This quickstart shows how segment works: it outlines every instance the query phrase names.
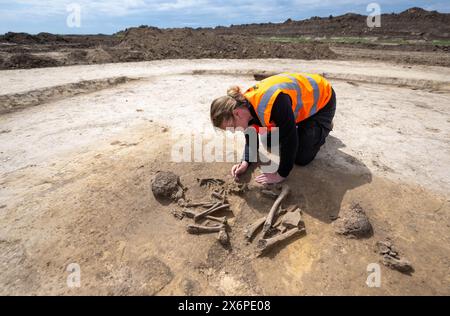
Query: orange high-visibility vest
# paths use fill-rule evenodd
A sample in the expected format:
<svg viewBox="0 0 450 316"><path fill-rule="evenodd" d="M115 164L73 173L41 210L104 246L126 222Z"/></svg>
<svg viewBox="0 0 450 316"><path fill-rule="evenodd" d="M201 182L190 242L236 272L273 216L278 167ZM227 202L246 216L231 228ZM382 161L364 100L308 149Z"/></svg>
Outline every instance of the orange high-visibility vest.
<svg viewBox="0 0 450 316"><path fill-rule="evenodd" d="M324 78L317 74L295 73L284 73L266 78L247 90L244 95L253 107L262 125L267 127L271 126L270 122L270 118L273 105L279 93L284 93L290 96L292 103L292 109L297 123L302 121L315 114L327 104L332 95L332 91L331 84Z"/></svg>

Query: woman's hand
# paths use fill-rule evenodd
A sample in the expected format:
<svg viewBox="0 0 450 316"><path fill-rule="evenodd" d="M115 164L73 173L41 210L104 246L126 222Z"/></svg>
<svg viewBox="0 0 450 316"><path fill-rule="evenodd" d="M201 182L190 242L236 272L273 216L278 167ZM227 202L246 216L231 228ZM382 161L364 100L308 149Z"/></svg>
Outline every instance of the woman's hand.
<svg viewBox="0 0 450 316"><path fill-rule="evenodd" d="M274 184L279 183L285 180L285 178L279 175L277 171L276 173L264 173L256 177L255 181L261 184Z"/></svg>
<svg viewBox="0 0 450 316"><path fill-rule="evenodd" d="M232 167L231 172L232 176L237 180L239 179L238 176L244 173L247 169L249 165L250 164L246 161L243 161L239 164L237 164Z"/></svg>

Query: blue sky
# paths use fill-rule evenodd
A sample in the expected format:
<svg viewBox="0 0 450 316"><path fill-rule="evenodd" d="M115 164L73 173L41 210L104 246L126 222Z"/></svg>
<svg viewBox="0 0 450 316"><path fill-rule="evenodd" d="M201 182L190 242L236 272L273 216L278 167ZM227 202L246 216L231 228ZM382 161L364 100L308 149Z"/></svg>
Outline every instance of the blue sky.
<svg viewBox="0 0 450 316"><path fill-rule="evenodd" d="M339 15L348 12L367 14L366 9L369 3L376 2L380 5L382 13L400 12L410 7L417 6L430 10L437 10L441 12L450 13L450 0L411 1L395 0L364 1L354 0L246 0L239 1L233 0L114 0L107 1L99 0L0 0L0 34L10 31L31 33L48 32L62 34L95 34L100 33L111 34L131 26L148 25L160 27L203 27L222 25L269 22L281 22L289 18L296 20L317 16ZM78 4L80 9L80 27L68 27L66 21L68 16L67 5L72 3Z"/></svg>

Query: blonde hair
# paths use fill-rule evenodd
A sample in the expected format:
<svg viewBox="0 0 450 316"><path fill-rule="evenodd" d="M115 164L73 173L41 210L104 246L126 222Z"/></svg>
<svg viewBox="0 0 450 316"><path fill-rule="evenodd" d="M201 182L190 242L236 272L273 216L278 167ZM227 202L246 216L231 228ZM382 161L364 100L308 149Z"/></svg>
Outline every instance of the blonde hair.
<svg viewBox="0 0 450 316"><path fill-rule="evenodd" d="M226 120L233 119L233 112L236 108L241 107L245 105L246 100L244 96L241 91L240 87L236 86L231 86L227 91L227 95L218 98L213 101L210 109L211 121L214 127L221 127L222 123Z"/></svg>

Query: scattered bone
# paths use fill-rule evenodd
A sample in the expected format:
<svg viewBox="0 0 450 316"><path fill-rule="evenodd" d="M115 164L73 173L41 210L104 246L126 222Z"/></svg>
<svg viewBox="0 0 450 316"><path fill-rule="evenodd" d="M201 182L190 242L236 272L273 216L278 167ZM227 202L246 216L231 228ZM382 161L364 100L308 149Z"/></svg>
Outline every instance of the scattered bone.
<svg viewBox="0 0 450 316"><path fill-rule="evenodd" d="M220 200L221 200L225 197L219 193L214 191L214 192L211 193L211 196L216 198Z"/></svg>
<svg viewBox="0 0 450 316"><path fill-rule="evenodd" d="M288 209L285 209L281 207L281 204L279 208L279 209L275 217L276 219L275 223L271 226L274 227L276 227L281 225L282 221L282 217L279 216L286 214L288 211Z"/></svg>
<svg viewBox="0 0 450 316"><path fill-rule="evenodd" d="M213 206L202 212L198 213L194 216L194 220L197 221L206 216L210 214L210 212L216 208L217 207L221 205L221 203L217 202L213 205Z"/></svg>
<svg viewBox="0 0 450 316"><path fill-rule="evenodd" d="M216 217L208 215L208 216L205 217L205 218L210 220L216 222L226 225L228 224L227 218L226 216L220 217Z"/></svg>
<svg viewBox="0 0 450 316"><path fill-rule="evenodd" d="M409 261L403 258L398 259L390 256L389 255L385 255L384 257L383 255L382 263L386 266L390 268L406 274L410 274L415 271L414 270L414 269Z"/></svg>
<svg viewBox="0 0 450 316"><path fill-rule="evenodd" d="M207 186L208 188L213 185L224 185L225 183L225 181L221 179L213 178L197 178L197 182L198 181L200 186Z"/></svg>
<svg viewBox="0 0 450 316"><path fill-rule="evenodd" d="M396 248L392 243L391 241L387 240L383 241L378 241L376 244L377 249L379 254L382 255L388 255L396 258L399 256L399 252Z"/></svg>
<svg viewBox="0 0 450 316"><path fill-rule="evenodd" d="M245 232L245 238L249 241L251 241L254 237L259 228L265 223L266 219L266 217L263 217L259 219L254 223L247 227L247 228ZM278 216L283 214L287 211L284 209L283 209L280 207L276 215Z"/></svg>
<svg viewBox="0 0 450 316"><path fill-rule="evenodd" d="M247 227L245 235L245 238L249 241L251 241L253 238L258 229L265 223L266 217L263 217L259 219L254 223Z"/></svg>
<svg viewBox="0 0 450 316"><path fill-rule="evenodd" d="M188 218L194 218L195 216L196 214L197 216L197 212L194 211L189 209L183 209L182 211L184 215Z"/></svg>
<svg viewBox="0 0 450 316"><path fill-rule="evenodd" d="M266 218L266 220L264 224L263 229L264 234L266 234L272 226L275 216L279 207L281 203L288 195L290 191L290 190L289 186L285 184L285 185L282 186L282 189L280 194L275 201Z"/></svg>
<svg viewBox="0 0 450 316"><path fill-rule="evenodd" d="M286 213L293 212L297 210L298 208L301 214L301 209L296 205L292 205L290 206L286 209Z"/></svg>
<svg viewBox="0 0 450 316"><path fill-rule="evenodd" d="M388 240L384 241L378 241L376 245L378 253L383 256L383 257L381 262L386 266L390 268L406 274L410 274L415 271L410 262L406 259L401 257L399 252L392 243L391 241Z"/></svg>
<svg viewBox="0 0 450 316"><path fill-rule="evenodd" d="M279 195L275 192L271 190L266 189L262 189L261 191L260 189L260 193L265 196L271 198L276 199L278 196Z"/></svg>
<svg viewBox="0 0 450 316"><path fill-rule="evenodd" d="M220 217L216 217L208 215L204 217L209 220L223 224L227 224L227 220L226 216ZM182 212L184 216L188 217L193 219L198 213L192 210L188 209L184 209Z"/></svg>
<svg viewBox="0 0 450 316"><path fill-rule="evenodd" d="M271 230L272 229L281 230L282 226L282 217L279 217L272 226Z"/></svg>
<svg viewBox="0 0 450 316"><path fill-rule="evenodd" d="M233 181L226 184L225 189L225 193L228 194L228 193L235 194L239 195L245 193L248 189L248 184L244 183L239 183L233 180Z"/></svg>
<svg viewBox="0 0 450 316"><path fill-rule="evenodd" d="M258 242L258 256L260 256L267 252L267 251L271 249L278 244L293 237L301 234L305 232L305 229L303 229L293 228L281 234L271 238L265 239L260 239Z"/></svg>
<svg viewBox="0 0 450 316"><path fill-rule="evenodd" d="M217 233L217 240L224 246L228 247L230 243L230 239L227 230L227 216L220 217L212 216L212 213L229 208L230 204L226 200L227 196L230 192L237 193L243 192L246 186L227 183L223 180L213 178L197 179L201 186L207 186L211 191L212 200L216 199L218 202L208 201L187 201L182 198L178 199L178 205L184 208L182 211L173 210L172 213L175 217L181 220L185 217L193 219L197 224L188 225L186 229L189 234L200 234ZM301 211L296 205L292 206L287 209L283 208L281 204L289 194L290 190L289 186L285 185L272 186L272 189L266 189L260 190L262 194L276 199L275 200L267 216L259 219L247 228L245 237L249 242L253 239L261 228L262 228L264 238L258 241L258 255L261 255L276 245L305 231L301 224ZM206 210L198 212L193 209L199 207L206 207ZM280 194L275 193L274 189L280 190Z"/></svg>
<svg viewBox="0 0 450 316"><path fill-rule="evenodd" d="M300 209L296 208L298 209L292 212L288 212L283 216L281 221L281 225L289 229L297 227L304 226L301 214Z"/></svg>
<svg viewBox="0 0 450 316"><path fill-rule="evenodd" d="M206 205L206 203L203 205L201 206L204 208L209 208L213 207L216 203L214 202L210 202L212 203L207 203Z"/></svg>
<svg viewBox="0 0 450 316"><path fill-rule="evenodd" d="M223 189L218 192L217 191L213 191L211 194L212 197L218 199L224 204L227 202L227 194L225 190Z"/></svg>
<svg viewBox="0 0 450 316"><path fill-rule="evenodd" d="M174 217L180 220L182 220L185 216L186 215L182 212L178 210L172 210L171 212Z"/></svg>
<svg viewBox="0 0 450 316"><path fill-rule="evenodd" d="M209 201L203 202L187 202L183 199L181 199L178 201L178 205L182 207L205 207L209 208L213 206L216 203L214 202Z"/></svg>
<svg viewBox="0 0 450 316"><path fill-rule="evenodd" d="M187 226L187 232L191 234L195 234L214 233L219 232L225 228L225 226L224 225L210 226L205 226L199 225L191 224Z"/></svg>
<svg viewBox="0 0 450 316"><path fill-rule="evenodd" d="M196 178L200 186L205 186L209 189L213 190L219 195L215 195L215 197L223 201L227 196L229 194L240 194L245 192L248 188L247 184L243 183L238 183L234 181L228 182L224 180L215 178L206 178L202 179ZM220 199L219 196L220 195Z"/></svg>
<svg viewBox="0 0 450 316"><path fill-rule="evenodd" d="M199 219L201 217L208 215L210 211L215 209L217 207L221 205L221 203L219 202L217 202L212 206L206 210L202 212L198 213L194 216L194 220L195 218ZM200 217L198 216L201 215Z"/></svg>
<svg viewBox="0 0 450 316"><path fill-rule="evenodd" d="M197 221L210 214L217 211L228 208L231 205L227 204L216 203L214 206L198 214L194 217L194 220Z"/></svg>

